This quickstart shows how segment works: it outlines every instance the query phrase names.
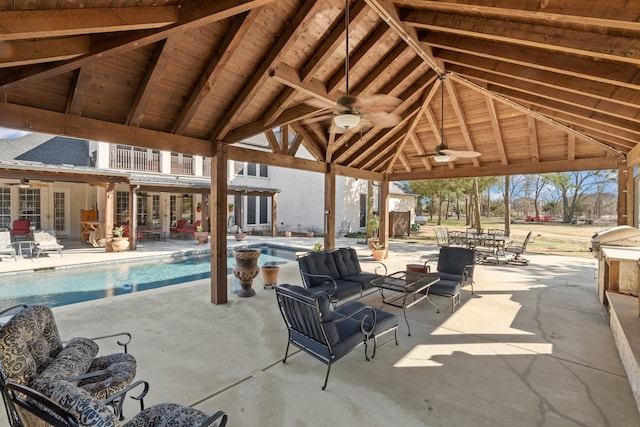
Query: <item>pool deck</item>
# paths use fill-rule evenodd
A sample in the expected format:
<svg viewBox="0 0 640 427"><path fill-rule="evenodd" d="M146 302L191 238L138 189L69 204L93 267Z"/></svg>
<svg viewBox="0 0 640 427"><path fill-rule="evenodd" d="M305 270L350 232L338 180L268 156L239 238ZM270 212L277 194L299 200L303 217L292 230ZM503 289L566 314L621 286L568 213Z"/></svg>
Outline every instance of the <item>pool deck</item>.
<svg viewBox="0 0 640 427"><path fill-rule="evenodd" d="M399 316L399 347L392 344L379 348L375 359L366 363L361 346L333 366L326 391L320 391L327 367L300 351L282 364L287 336L272 290L262 289L260 275L254 280L255 298L240 298L230 292L227 305L211 305L208 279L153 290L53 308L62 339L127 330L134 334L130 350L138 359L138 378L150 380L151 388L145 405L168 401L191 405L209 413L221 408L229 414L229 426L477 426L640 426L640 416L604 312L596 295L595 260L528 254L530 266L484 265L476 267L474 296L465 288L460 306L451 314L448 299L432 296L441 309L440 314L429 304L421 302L407 311L413 333L409 338L400 309L384 306ZM143 244L137 252L109 253L66 242L63 258L53 255L36 260L1 261L0 272L66 264L83 264L161 255L200 249L194 241L171 241ZM403 270L406 264L419 261L422 255L435 255L438 247L406 242L390 242L389 271ZM241 244L268 242L310 249L319 238L249 238ZM279 283L301 283L296 263L281 266ZM352 239L339 239L337 246L356 246L363 261L371 260L369 251ZM380 308L379 294L366 295L362 301ZM117 350L112 343L101 344L101 354ZM136 413L135 403L127 402L126 414ZM7 423L2 413L0 425Z"/></svg>

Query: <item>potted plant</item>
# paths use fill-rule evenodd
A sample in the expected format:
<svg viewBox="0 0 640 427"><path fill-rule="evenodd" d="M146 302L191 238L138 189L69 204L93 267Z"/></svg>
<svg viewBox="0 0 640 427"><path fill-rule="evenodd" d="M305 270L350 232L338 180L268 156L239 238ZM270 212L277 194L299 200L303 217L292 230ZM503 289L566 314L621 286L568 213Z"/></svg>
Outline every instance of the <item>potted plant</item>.
<svg viewBox="0 0 640 427"><path fill-rule="evenodd" d="M263 279L263 285L264 289L272 289L275 284L277 284L277 280L279 272L280 267L276 264L272 263L267 263L269 264L265 264L261 267L261 271Z"/></svg>
<svg viewBox="0 0 640 427"><path fill-rule="evenodd" d="M372 255L375 261L381 261L385 258L386 252L386 251L383 244L378 243L377 242L372 250Z"/></svg>
<svg viewBox="0 0 640 427"><path fill-rule="evenodd" d="M112 245L113 251L119 252L129 249L129 239L123 236L125 232L125 228L123 224L114 228L112 232L113 236L112 241Z"/></svg>
<svg viewBox="0 0 640 427"><path fill-rule="evenodd" d="M237 227L236 233L235 234L235 238L237 241L241 241L245 239L246 235L245 234L240 227Z"/></svg>
<svg viewBox="0 0 640 427"><path fill-rule="evenodd" d="M208 233L203 231L203 227L201 226L197 226L196 228L196 232L194 232L194 236L198 244L206 244L208 241L208 237L209 239Z"/></svg>
<svg viewBox="0 0 640 427"><path fill-rule="evenodd" d="M373 252L375 245L377 245L379 241L379 237L380 217L376 214L372 214L369 218L368 223L367 230L368 236L370 232L371 233L369 238L367 239L367 243L369 247Z"/></svg>
<svg viewBox="0 0 640 427"><path fill-rule="evenodd" d="M228 206L228 210L229 212L233 212L234 208L234 204L233 203L229 203Z"/></svg>
<svg viewBox="0 0 640 427"><path fill-rule="evenodd" d="M202 205L199 201L199 203L197 203L196 210L199 214L202 210Z"/></svg>

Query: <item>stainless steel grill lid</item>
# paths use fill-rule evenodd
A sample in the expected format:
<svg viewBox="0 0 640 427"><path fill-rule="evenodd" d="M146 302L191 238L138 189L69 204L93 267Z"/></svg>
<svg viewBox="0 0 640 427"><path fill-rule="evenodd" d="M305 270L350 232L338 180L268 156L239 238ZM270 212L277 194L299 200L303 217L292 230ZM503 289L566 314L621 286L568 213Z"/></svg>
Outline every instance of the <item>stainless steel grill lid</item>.
<svg viewBox="0 0 640 427"><path fill-rule="evenodd" d="M592 246L591 250L594 256L598 258L600 257L600 246L607 246L640 247L640 229L626 225L621 225L604 229L597 232L592 236L591 241Z"/></svg>

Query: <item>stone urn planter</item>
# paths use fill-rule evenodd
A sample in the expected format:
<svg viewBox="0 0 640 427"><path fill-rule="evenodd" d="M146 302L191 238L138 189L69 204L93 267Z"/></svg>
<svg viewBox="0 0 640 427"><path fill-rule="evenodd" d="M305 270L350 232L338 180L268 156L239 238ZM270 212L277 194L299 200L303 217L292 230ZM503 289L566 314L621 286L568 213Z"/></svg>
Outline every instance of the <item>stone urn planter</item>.
<svg viewBox="0 0 640 427"><path fill-rule="evenodd" d="M125 237L113 237L112 242L112 247L114 252L118 252L125 251L129 249L129 239Z"/></svg>
<svg viewBox="0 0 640 427"><path fill-rule="evenodd" d="M194 236L198 244L204 244L208 243L208 241L209 237L208 232L198 231L196 232L194 232Z"/></svg>
<svg viewBox="0 0 640 427"><path fill-rule="evenodd" d="M280 267L277 265L263 265L261 268L261 272L263 279L264 289L271 289L277 282Z"/></svg>
<svg viewBox="0 0 640 427"><path fill-rule="evenodd" d="M241 288L237 295L240 297L250 297L255 295L255 291L252 287L253 279L260 273L260 269L257 264L257 260L261 253L259 250L253 249L236 249L233 252L236 263L233 273L235 277L239 280Z"/></svg>
<svg viewBox="0 0 640 427"><path fill-rule="evenodd" d="M236 232L235 235L235 240L240 241L244 240L246 236L245 233L240 232Z"/></svg>

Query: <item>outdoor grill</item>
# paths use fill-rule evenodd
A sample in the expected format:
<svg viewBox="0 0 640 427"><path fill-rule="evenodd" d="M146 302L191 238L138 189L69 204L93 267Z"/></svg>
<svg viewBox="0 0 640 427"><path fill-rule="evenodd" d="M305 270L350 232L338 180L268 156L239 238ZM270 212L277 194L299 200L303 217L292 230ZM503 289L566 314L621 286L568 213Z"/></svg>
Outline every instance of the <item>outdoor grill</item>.
<svg viewBox="0 0 640 427"><path fill-rule="evenodd" d="M626 225L620 225L601 230L594 234L591 239L591 253L598 259L602 258L601 246L607 246L630 247L640 247L640 229Z"/></svg>

